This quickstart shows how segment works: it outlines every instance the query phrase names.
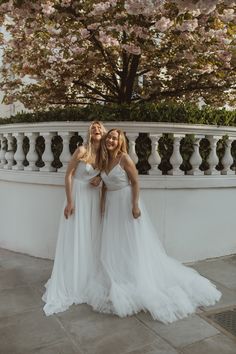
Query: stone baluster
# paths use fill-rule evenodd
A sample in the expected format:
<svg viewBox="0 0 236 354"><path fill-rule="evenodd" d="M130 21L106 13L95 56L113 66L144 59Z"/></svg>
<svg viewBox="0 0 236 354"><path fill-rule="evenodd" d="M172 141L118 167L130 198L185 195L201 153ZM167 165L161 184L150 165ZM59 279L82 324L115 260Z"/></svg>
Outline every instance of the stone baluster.
<svg viewBox="0 0 236 354"><path fill-rule="evenodd" d="M11 168L14 170L24 170L23 162L25 158L25 155L23 149L23 145L24 133L15 133L12 135L16 138L17 142L17 149L14 155L14 160L16 161L16 165L15 165Z"/></svg>
<svg viewBox="0 0 236 354"><path fill-rule="evenodd" d="M82 137L83 141L83 144L86 144L87 143L87 139L88 135L87 131L81 131L80 133L79 131L79 135Z"/></svg>
<svg viewBox="0 0 236 354"><path fill-rule="evenodd" d="M69 162L71 158L71 155L69 147L71 136L72 138L73 133L69 132L62 132L61 134L60 132L61 139L62 137L63 148L62 152L60 156L60 160L62 163L62 167L57 170L60 172L65 172L67 168Z"/></svg>
<svg viewBox="0 0 236 354"><path fill-rule="evenodd" d="M201 171L199 168L202 162L202 158L199 151L199 147L201 139L205 138L204 137L203 135L195 135L194 142L193 144L194 150L189 161L192 167L192 169L186 173L189 175L203 175L205 171Z"/></svg>
<svg viewBox="0 0 236 354"><path fill-rule="evenodd" d="M41 169L40 167L40 171L51 172L56 171L56 168L55 168L51 165L54 159L54 155L53 155L51 147L52 139L56 134L55 132L44 132L40 134L44 138L45 142L45 148L44 152L42 156L42 159L44 163L44 165Z"/></svg>
<svg viewBox="0 0 236 354"><path fill-rule="evenodd" d="M29 140L29 150L26 156L27 162L28 160L29 165L24 167L24 170L33 171L37 171L39 170L39 166L38 168L35 163L36 163L38 159L38 155L36 151L36 139L38 138L39 134L40 133L30 132L28 133L26 133L25 136L27 136Z"/></svg>
<svg viewBox="0 0 236 354"><path fill-rule="evenodd" d="M236 173L234 171L230 169L230 167L233 163L234 161L231 152L231 148L232 142L235 140L232 138L228 138L226 141L226 143L225 152L221 162L222 162L223 166L223 170L221 172L222 175L231 175Z"/></svg>
<svg viewBox="0 0 236 354"><path fill-rule="evenodd" d="M7 133L3 136L6 137L8 146L7 151L5 155L5 158L7 162L3 167L5 169L12 169L12 168L14 161L13 141L13 138L12 133Z"/></svg>
<svg viewBox="0 0 236 354"><path fill-rule="evenodd" d="M0 150L0 169L2 169L6 163L5 155L6 153L6 138L2 135L4 134L0 134L0 145L1 143Z"/></svg>
<svg viewBox="0 0 236 354"><path fill-rule="evenodd" d="M137 156L135 148L136 140L138 136L137 134L127 133L126 135L129 141L129 155L130 157L133 161L135 165L138 163L138 156Z"/></svg>
<svg viewBox="0 0 236 354"><path fill-rule="evenodd" d="M168 172L169 175L184 175L184 171L180 170L180 165L181 165L183 161L182 157L180 153L180 142L184 135L180 134L174 134L173 151L172 155L170 159L170 162L172 166L172 169L169 171Z"/></svg>
<svg viewBox="0 0 236 354"><path fill-rule="evenodd" d="M220 174L220 171L217 170L216 167L219 161L216 151L217 144L218 140L222 137L218 136L206 136L210 143L210 146L211 150L209 155L207 161L209 165L209 169L204 172L206 176L207 175L215 175Z"/></svg>
<svg viewBox="0 0 236 354"><path fill-rule="evenodd" d="M158 166L161 162L161 158L158 152L158 142L161 136L160 134L149 134L149 138L151 139L151 153L148 159L148 161L151 167L152 168L148 171L149 175L161 175L162 173L162 171L158 169Z"/></svg>

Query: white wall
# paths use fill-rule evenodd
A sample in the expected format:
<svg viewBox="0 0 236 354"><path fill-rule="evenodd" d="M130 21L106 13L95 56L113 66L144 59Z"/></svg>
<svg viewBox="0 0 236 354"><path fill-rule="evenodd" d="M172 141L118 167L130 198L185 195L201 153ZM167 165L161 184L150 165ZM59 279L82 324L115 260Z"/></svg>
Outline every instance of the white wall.
<svg viewBox="0 0 236 354"><path fill-rule="evenodd" d="M141 194L152 220L169 255L185 262L236 253L236 241L235 232L236 228L235 205L236 188L188 189L152 189L146 188L141 190ZM57 236L58 223L64 198L64 188L60 186L0 181L0 247L9 249L45 258L53 258Z"/></svg>

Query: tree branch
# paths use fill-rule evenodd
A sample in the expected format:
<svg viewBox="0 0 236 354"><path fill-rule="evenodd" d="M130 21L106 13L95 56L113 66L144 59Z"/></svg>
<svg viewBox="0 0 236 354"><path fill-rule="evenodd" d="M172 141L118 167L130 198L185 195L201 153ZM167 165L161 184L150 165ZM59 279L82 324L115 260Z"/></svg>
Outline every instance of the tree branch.
<svg viewBox="0 0 236 354"><path fill-rule="evenodd" d="M220 85L222 86L216 85L218 86L213 85L203 86L205 85L197 87L192 87L190 86L185 88L179 89L172 91L157 91L152 93L149 97L141 99L143 100L141 101L150 101L153 99L157 98L158 96L167 97L176 97L185 93L189 91L193 92L195 91L206 90L210 90L215 91L220 89L222 92L222 89L227 89L234 88L233 86L225 85Z"/></svg>
<svg viewBox="0 0 236 354"><path fill-rule="evenodd" d="M96 94L97 94L101 97L102 97L106 100L110 102L117 102L117 100L114 96L106 95L102 93L97 89L96 88L82 82L78 80L74 80L73 83L78 85L82 87L84 87Z"/></svg>

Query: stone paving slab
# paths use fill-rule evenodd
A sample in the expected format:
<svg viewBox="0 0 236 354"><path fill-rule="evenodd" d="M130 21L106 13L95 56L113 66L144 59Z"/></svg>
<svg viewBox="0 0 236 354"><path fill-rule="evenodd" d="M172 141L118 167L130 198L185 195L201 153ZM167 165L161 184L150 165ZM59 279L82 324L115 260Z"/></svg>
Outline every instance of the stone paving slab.
<svg viewBox="0 0 236 354"><path fill-rule="evenodd" d="M185 354L236 354L236 342L226 336L222 334L219 334L219 335L208 338L200 342L196 343L193 344L183 349L182 353Z"/></svg>
<svg viewBox="0 0 236 354"><path fill-rule="evenodd" d="M77 348L72 345L69 340L64 340L63 342L59 342L59 343L48 346L44 346L40 348L36 348L28 353L26 354L82 354L84 353ZM25 354L25 351L24 353L21 354Z"/></svg>
<svg viewBox="0 0 236 354"><path fill-rule="evenodd" d="M42 347L43 345L54 344L62 339L62 338L67 339L67 335L58 322L54 317L48 318L42 313L41 309L36 310L11 316L1 319L5 326L2 326L0 333L0 349L3 354L23 353L33 349Z"/></svg>
<svg viewBox="0 0 236 354"><path fill-rule="evenodd" d="M202 275L213 281L213 282L216 281L221 284L230 289L236 289L236 265L234 262L230 262L223 259L219 259L217 260L213 260L202 262L200 262L194 265L194 268Z"/></svg>
<svg viewBox="0 0 236 354"><path fill-rule="evenodd" d="M22 273L23 272L18 269L8 269L0 268L0 291L6 289L10 289L15 288L21 286L26 286L29 284L23 278Z"/></svg>
<svg viewBox="0 0 236 354"><path fill-rule="evenodd" d="M186 318L170 324L165 325L157 321L153 321L149 314L142 313L137 315L137 317L160 336L166 340L172 345L177 348L186 346L193 343L200 341L208 337L218 334L219 332L216 328L212 326L207 322L199 317L200 316L193 315Z"/></svg>
<svg viewBox="0 0 236 354"><path fill-rule="evenodd" d="M36 270L41 268L41 267L45 268L46 267L52 267L54 261L45 259L30 256L23 254L15 252L14 252L0 248L0 267L8 269L11 268L22 268L24 269L32 267Z"/></svg>
<svg viewBox="0 0 236 354"><path fill-rule="evenodd" d="M59 320L67 332L71 335L74 340L82 350L89 354L120 354L129 353L144 347L152 345L157 342L157 345L168 351L172 349L165 341L146 328L134 317L122 318L112 315L108 315L96 313L88 305L81 305L79 306L75 306L70 310L62 314L56 314Z"/></svg>
<svg viewBox="0 0 236 354"><path fill-rule="evenodd" d="M28 287L17 287L13 289L7 289L0 291L0 318L13 315L19 313L33 309L42 307L42 302L40 298L32 288Z"/></svg>
<svg viewBox="0 0 236 354"><path fill-rule="evenodd" d="M203 261L190 265L214 282L223 294L222 299L214 306L198 309L195 315L168 325L153 320L149 314L141 313L135 316L121 319L116 316L95 313L89 305L72 305L68 311L52 316L46 317L43 312L43 304L41 297L44 291L44 285L51 273L53 262L0 249L0 354L119 354L236 354L236 339L226 336L225 332L221 331L202 317L207 312L231 306L236 306L236 255L229 257L222 257L218 259Z"/></svg>
<svg viewBox="0 0 236 354"><path fill-rule="evenodd" d="M142 347L138 349L127 352L126 354L177 354L180 352L173 348L165 342L161 342L160 340L158 341L153 343L153 344Z"/></svg>

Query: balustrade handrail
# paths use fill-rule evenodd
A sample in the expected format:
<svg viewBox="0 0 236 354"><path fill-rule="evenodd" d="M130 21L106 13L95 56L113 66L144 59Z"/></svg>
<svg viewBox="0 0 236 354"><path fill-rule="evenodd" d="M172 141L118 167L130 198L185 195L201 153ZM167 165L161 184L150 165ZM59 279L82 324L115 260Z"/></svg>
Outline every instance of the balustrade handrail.
<svg viewBox="0 0 236 354"><path fill-rule="evenodd" d="M114 127L123 129L125 131L127 130L131 133L135 133L144 132L154 134L163 133L195 134L212 135L226 135L230 134L232 137L236 137L236 127L228 126L223 126L199 124L178 123L158 122L150 122L128 121L105 121L104 124L107 128L112 128ZM79 130L85 132L91 122L79 121L54 121L52 122L24 123L8 124L0 125L0 134L21 132L24 133L40 131L41 132L56 132L60 133L66 130L67 131L76 132Z"/></svg>

